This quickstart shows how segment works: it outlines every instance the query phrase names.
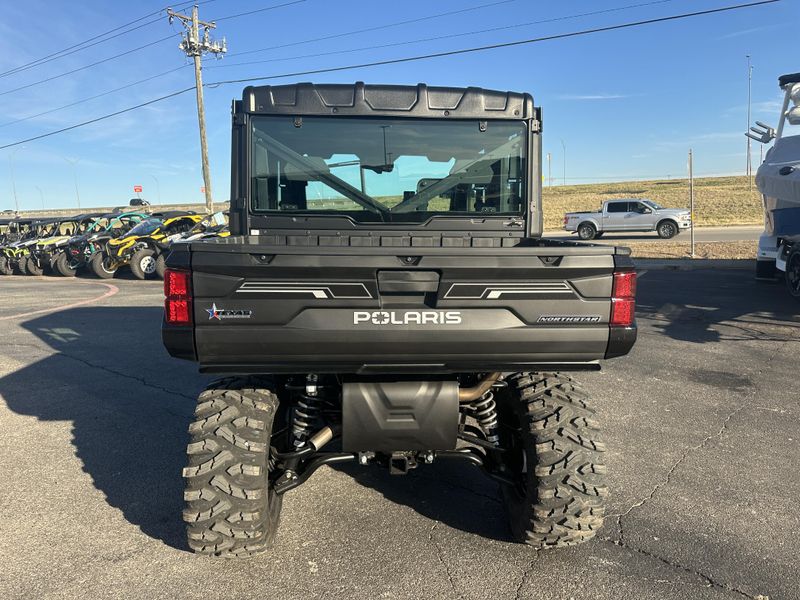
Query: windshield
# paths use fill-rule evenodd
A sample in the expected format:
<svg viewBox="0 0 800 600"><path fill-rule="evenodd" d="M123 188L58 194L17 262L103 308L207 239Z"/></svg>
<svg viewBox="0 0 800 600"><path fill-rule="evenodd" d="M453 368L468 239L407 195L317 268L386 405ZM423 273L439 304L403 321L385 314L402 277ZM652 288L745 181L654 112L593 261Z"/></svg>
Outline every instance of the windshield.
<svg viewBox="0 0 800 600"><path fill-rule="evenodd" d="M257 213L297 212L347 215L361 222L423 222L436 215L521 215L524 206L525 128L523 121L461 121L304 117L301 121L282 117L257 117L253 119L251 163L251 209Z"/></svg>
<svg viewBox="0 0 800 600"><path fill-rule="evenodd" d="M152 234L155 230L159 228L162 223L161 219L154 218L150 218L143 221L131 229L126 235L129 236L143 236Z"/></svg>
<svg viewBox="0 0 800 600"><path fill-rule="evenodd" d="M82 233L91 233L95 232L104 231L108 227L110 220L106 217L100 217L94 219L85 226Z"/></svg>
<svg viewBox="0 0 800 600"><path fill-rule="evenodd" d="M663 209L663 207L657 203L653 201L649 200L642 200L642 202L653 208L655 210L659 210Z"/></svg>

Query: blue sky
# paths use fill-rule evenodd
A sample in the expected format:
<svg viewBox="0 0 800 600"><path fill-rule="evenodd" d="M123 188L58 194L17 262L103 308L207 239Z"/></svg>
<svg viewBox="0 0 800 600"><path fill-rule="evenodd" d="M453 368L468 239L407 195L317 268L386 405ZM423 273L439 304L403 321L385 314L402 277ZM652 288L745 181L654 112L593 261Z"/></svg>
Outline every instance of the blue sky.
<svg viewBox="0 0 800 600"><path fill-rule="evenodd" d="M746 53L753 59L753 118L775 124L779 108L778 74L800 71L795 44L800 4L794 0L767 6L620 31L418 62L275 80L274 84L300 81L389 83L473 86L531 92L544 111L544 151L552 153L553 177L560 183L566 144L567 183L685 175L687 148L695 149L695 173L705 175L744 172L747 84ZM643 3L648 0L565 0L557 3L529 0L457 0L385 2L370 0L308 0L286 7L219 22L216 37L227 37L229 53L222 61L208 60L203 74L206 82L330 67L529 38L735 4L737 0L673 0L600 15L565 18L582 13ZM131 187L142 184L145 198L156 202L202 202L198 133L193 92L83 128L0 151L0 210L13 207L11 168L21 208L68 207L76 205L75 176L82 206L121 204L134 195ZM95 100L16 124L7 123L180 67L187 61L177 46L179 27L164 20L24 72L0 77L0 145L38 135L157 97L193 84L193 70L189 67ZM0 73L164 7L156 0L129 3L88 0L78 3L35 0L20 3L4 0L0 32ZM241 95L242 84L206 88L207 127L215 199L227 200L229 184L230 100ZM201 5L201 18L209 20L290 0L218 0ZM457 14L314 43L297 43L308 39L490 4L494 5ZM174 38L101 65L14 92L5 93L172 34ZM543 23L377 49L340 53L366 47L550 20ZM241 56L236 53L285 44L295 45Z"/></svg>

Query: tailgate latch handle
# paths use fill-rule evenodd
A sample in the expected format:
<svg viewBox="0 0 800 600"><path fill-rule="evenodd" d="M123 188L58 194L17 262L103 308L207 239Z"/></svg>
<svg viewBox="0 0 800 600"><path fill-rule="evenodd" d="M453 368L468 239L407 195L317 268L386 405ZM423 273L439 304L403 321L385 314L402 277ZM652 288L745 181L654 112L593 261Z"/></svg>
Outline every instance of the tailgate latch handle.
<svg viewBox="0 0 800 600"><path fill-rule="evenodd" d="M381 294L424 294L438 291L440 277L439 273L431 271L378 271L378 289Z"/></svg>

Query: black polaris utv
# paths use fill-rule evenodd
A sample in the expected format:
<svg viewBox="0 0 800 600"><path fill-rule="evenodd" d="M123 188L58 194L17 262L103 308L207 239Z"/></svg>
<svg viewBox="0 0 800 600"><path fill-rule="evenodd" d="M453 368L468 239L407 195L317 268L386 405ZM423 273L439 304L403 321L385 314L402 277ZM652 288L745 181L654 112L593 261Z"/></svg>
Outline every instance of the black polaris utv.
<svg viewBox="0 0 800 600"><path fill-rule="evenodd" d="M382 466L398 476L444 459L470 462L499 483L515 538L541 549L569 545L591 539L603 522L606 487L602 445L587 393L569 373L599 368L599 361L627 354L635 342L634 302L636 277L627 249L541 239L541 112L529 94L472 89L357 84L353 85L304 84L245 88L242 100L233 103L231 237L174 246L167 260L163 341L172 356L199 362L200 372L227 374L199 395L184 472L188 545L201 554L244 557L268 548L276 534L283 495L304 483L320 466L346 462Z"/></svg>

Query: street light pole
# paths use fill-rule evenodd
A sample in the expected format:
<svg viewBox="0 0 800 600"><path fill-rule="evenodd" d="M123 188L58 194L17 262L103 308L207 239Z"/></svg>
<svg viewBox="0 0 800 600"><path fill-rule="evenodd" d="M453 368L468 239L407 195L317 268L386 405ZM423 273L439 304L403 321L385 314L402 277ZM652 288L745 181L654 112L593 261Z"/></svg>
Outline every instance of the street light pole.
<svg viewBox="0 0 800 600"><path fill-rule="evenodd" d="M550 152L547 153L548 171L548 188L552 187L552 178L551 165L551 161L552 157Z"/></svg>
<svg viewBox="0 0 800 600"><path fill-rule="evenodd" d="M562 185L566 185L566 145L563 139L560 139L563 151L563 180Z"/></svg>
<svg viewBox="0 0 800 600"><path fill-rule="evenodd" d="M38 191L39 192L43 210L46 210L43 192L39 186L34 186Z"/></svg>
<svg viewBox="0 0 800 600"><path fill-rule="evenodd" d="M150 177L153 178L156 184L158 201L159 205L161 203L160 186L159 181L156 177L155 175L150 174Z"/></svg>
<svg viewBox="0 0 800 600"><path fill-rule="evenodd" d="M16 153L20 150L24 149L26 146L19 146L9 153L9 166L12 184L12 189L15 205L15 210L18 214L19 210L19 206L15 182L15 176L13 164L13 159Z"/></svg>
<svg viewBox="0 0 800 600"><path fill-rule="evenodd" d="M746 131L749 131L751 124L751 99L752 77L753 68L751 62L751 55L746 55L748 66L748 94L747 117ZM752 191L752 172L751 149L751 139L747 136L747 147L746 170L748 181L749 191Z"/></svg>
<svg viewBox="0 0 800 600"><path fill-rule="evenodd" d="M73 169L73 173L76 195L77 207L80 211L81 206L80 201L78 182L77 174L77 170L76 166L80 159L81 158L72 159L66 158L68 157L63 157L65 161L71 164Z"/></svg>

